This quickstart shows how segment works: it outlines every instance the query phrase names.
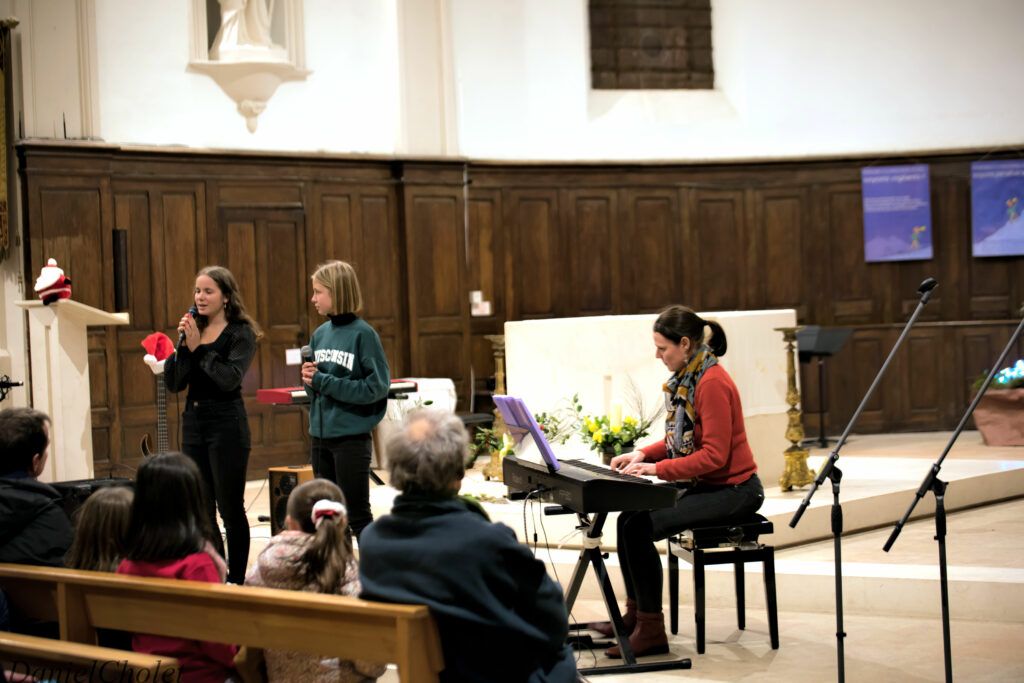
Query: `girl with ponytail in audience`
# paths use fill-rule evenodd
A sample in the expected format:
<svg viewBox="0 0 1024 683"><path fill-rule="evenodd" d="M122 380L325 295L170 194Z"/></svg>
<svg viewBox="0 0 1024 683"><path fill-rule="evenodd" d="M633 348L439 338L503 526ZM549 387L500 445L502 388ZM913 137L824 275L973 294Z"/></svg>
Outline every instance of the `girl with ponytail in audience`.
<svg viewBox="0 0 1024 683"><path fill-rule="evenodd" d="M692 486L681 490L674 508L622 513L618 516L617 537L618 556L627 593L626 611L623 617L635 655L662 654L669 650L662 609L662 566L655 542L693 527L720 524L752 514L759 509L765 496L746 434L738 388L717 360L727 352L726 334L717 322L704 320L688 307L676 305L662 311L652 329L656 355L672 373L663 387L667 409L665 440L611 460L611 468L628 474L653 475L667 481L693 481ZM612 631L610 624L598 624L598 630L610 635ZM617 646L605 653L612 657L622 656Z"/></svg>
<svg viewBox="0 0 1024 683"><path fill-rule="evenodd" d="M120 574L223 583L226 576L226 566L212 544L213 534L204 506L203 483L199 469L192 459L180 453L162 453L145 459L137 471L128 536L127 554L116 570ZM238 649L232 645L139 633L133 633L132 648L136 652L173 657L180 661L182 683L222 683L235 678L233 659ZM152 619L159 622L161 615L153 614Z"/></svg>
<svg viewBox="0 0 1024 683"><path fill-rule="evenodd" d="M358 597L361 589L350 536L347 532L348 517L342 493L336 484L326 479L314 479L295 488L288 498L285 530L272 538L260 554L245 581L245 585ZM265 654L269 682L314 681L321 683L359 683L376 680L387 669L384 665L359 660L351 661L293 652L268 650Z"/></svg>

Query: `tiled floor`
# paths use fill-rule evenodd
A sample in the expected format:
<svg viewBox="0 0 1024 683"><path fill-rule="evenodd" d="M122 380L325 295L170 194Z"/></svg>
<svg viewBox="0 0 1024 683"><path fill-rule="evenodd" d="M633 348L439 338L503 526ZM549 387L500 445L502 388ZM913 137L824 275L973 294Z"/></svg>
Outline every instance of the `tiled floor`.
<svg viewBox="0 0 1024 683"><path fill-rule="evenodd" d="M916 508L923 517L906 525L890 553L881 551L895 520L902 516L929 467L946 446L950 433L851 436L839 461L844 473L841 499L847 531L841 543L843 561L845 673L849 681L944 681L942 629L939 615L938 556L930 493ZM680 634L670 640L674 657L691 657L694 668L682 671L594 676L601 683L673 681L826 681L838 679L833 545L827 520L833 496L828 482L818 491L799 526L794 531L787 524L808 488L783 493L766 481L767 500L762 512L775 521L777 553L780 649L774 652L769 645L759 572L747 568L747 629L736 630L731 576L723 571L708 575L707 653L695 654L690 579L685 563L680 578ZM958 510L948 514L947 561L949 572L953 674L960 681L1024 681L1024 498L1024 448L986 448L975 431L963 433L944 463L941 476L950 482L947 506ZM539 551L560 580L566 581L578 554L570 517L542 518L552 546L564 541L568 548ZM255 520L269 510L265 484L249 482L247 498L253 529L252 560L269 537L269 526ZM583 622L606 618L592 578L588 576L575 607L573 620ZM523 537L522 504L494 502L486 505L493 518L508 523ZM499 482L484 482L478 466L465 478L464 490L497 498L505 491ZM376 486L371 493L375 516L387 513L394 490ZM622 596L613 539L606 534L603 546L612 551L608 561L617 593ZM580 654L581 668L614 663L588 651ZM819 467L828 451L814 450L808 462ZM391 670L382 681L398 681ZM997 505L985 502L1012 499Z"/></svg>

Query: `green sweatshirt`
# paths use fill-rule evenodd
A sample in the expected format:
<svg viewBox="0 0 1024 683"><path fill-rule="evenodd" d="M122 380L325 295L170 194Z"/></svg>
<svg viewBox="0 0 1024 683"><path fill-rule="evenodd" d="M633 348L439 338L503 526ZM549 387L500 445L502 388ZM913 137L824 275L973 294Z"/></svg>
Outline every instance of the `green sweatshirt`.
<svg viewBox="0 0 1024 683"><path fill-rule="evenodd" d="M352 313L333 317L314 331L310 344L317 370L312 379L312 389L307 385L306 390L312 397L310 413L310 435L326 439L368 433L378 424L385 414L390 383L389 367L378 335L370 325Z"/></svg>

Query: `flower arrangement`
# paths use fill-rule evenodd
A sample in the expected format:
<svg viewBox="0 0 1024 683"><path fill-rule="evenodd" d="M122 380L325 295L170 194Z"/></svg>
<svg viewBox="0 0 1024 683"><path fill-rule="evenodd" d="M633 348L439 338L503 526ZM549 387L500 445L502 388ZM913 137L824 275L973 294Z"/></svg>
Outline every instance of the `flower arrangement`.
<svg viewBox="0 0 1024 683"><path fill-rule="evenodd" d="M998 372L989 386L989 389L998 390L1024 388L1024 360L1017 360L1013 366L1009 366L1002 369ZM984 383L987 376L987 372L980 375L975 381L973 387L973 391L977 392Z"/></svg>
<svg viewBox="0 0 1024 683"><path fill-rule="evenodd" d="M634 398L635 410L639 416L623 415L622 403L613 403L608 415L584 415L577 395L572 398L572 406L579 420L578 433L586 445L592 450L600 451L607 459L632 450L638 440L648 435L652 425L659 415L661 411L645 412L639 393L635 391Z"/></svg>

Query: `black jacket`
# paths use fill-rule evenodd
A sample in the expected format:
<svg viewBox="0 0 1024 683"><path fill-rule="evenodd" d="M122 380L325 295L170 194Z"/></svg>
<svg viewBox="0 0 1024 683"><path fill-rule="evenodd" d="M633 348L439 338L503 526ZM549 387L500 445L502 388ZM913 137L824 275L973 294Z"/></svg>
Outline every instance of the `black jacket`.
<svg viewBox="0 0 1024 683"><path fill-rule="evenodd" d="M407 494L396 497L391 514L380 518L362 531L359 564L364 599L428 605L437 621L446 665L439 679L444 683L464 682L499 683L566 683L577 680L572 648L567 645L568 619L561 589L547 574L544 563L534 557L527 547L519 543L511 527L489 521L481 510L459 498L440 499Z"/></svg>
<svg viewBox="0 0 1024 683"><path fill-rule="evenodd" d="M72 527L60 504L61 495L53 487L29 477L0 477L0 562L49 566L63 566L64 556L73 539Z"/></svg>

